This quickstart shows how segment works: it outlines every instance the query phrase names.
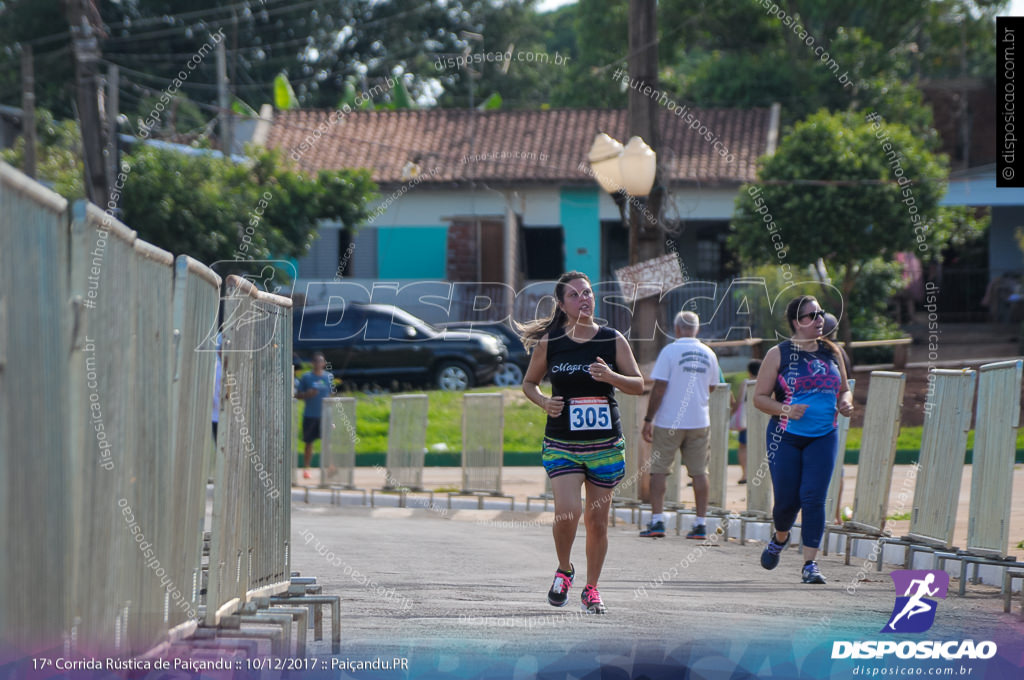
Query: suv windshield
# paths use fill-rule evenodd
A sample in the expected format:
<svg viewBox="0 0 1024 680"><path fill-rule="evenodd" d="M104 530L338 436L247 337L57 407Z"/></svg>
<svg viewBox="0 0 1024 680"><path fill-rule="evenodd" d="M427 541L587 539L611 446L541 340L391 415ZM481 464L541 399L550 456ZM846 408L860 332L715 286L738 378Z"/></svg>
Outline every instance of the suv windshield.
<svg viewBox="0 0 1024 680"><path fill-rule="evenodd" d="M439 330L423 320L401 309L396 307L393 314L393 324L401 326L411 326L421 333L429 337L434 337L439 334Z"/></svg>

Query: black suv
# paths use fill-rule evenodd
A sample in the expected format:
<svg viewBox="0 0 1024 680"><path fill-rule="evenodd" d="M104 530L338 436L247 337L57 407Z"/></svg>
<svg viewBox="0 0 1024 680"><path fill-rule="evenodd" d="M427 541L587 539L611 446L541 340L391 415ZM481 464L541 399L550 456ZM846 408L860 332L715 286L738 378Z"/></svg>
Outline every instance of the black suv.
<svg viewBox="0 0 1024 680"><path fill-rule="evenodd" d="M495 384L499 386L520 386L530 361L530 357L522 343L521 337L508 324L496 321L484 322L475 322L465 321L439 324L439 327L447 331L456 330L461 331L470 330L481 331L493 334L501 339L508 349L509 353L508 357L494 377Z"/></svg>
<svg viewBox="0 0 1024 680"><path fill-rule="evenodd" d="M349 385L391 387L407 384L428 384L447 391L463 390L490 381L508 356L508 351L499 338L484 332L442 332L420 319L397 307L390 305L351 303L340 307L316 306L297 310L293 322L293 345L296 355L308 361L314 351L322 351L332 372Z"/></svg>

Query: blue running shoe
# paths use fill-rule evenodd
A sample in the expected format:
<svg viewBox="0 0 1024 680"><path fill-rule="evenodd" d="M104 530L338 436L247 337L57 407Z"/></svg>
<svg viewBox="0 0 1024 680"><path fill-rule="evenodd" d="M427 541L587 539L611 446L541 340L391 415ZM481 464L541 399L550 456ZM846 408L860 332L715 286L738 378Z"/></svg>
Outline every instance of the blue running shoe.
<svg viewBox="0 0 1024 680"><path fill-rule="evenodd" d="M647 529L638 532L640 537L650 537L654 538L661 537L665 537L665 527L663 521L659 521L655 522L649 522Z"/></svg>
<svg viewBox="0 0 1024 680"><path fill-rule="evenodd" d="M699 540L707 538L706 525L702 524L700 525L693 525L690 530L686 537L688 539L695 539Z"/></svg>
<svg viewBox="0 0 1024 680"><path fill-rule="evenodd" d="M821 573L816 562L812 561L803 567L802 572L802 582L809 584L826 584L826 580Z"/></svg>
<svg viewBox="0 0 1024 680"><path fill-rule="evenodd" d="M779 564L780 554L788 542L788 536L785 542L780 543L776 541L774 532L772 538L761 554L761 566L768 570L774 569Z"/></svg>

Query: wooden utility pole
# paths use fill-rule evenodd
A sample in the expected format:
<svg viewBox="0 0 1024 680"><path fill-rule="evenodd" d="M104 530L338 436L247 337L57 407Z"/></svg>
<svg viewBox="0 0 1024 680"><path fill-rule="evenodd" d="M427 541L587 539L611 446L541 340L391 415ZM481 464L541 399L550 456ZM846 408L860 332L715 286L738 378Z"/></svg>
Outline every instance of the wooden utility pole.
<svg viewBox="0 0 1024 680"><path fill-rule="evenodd" d="M107 198L106 166L103 152L105 145L104 124L100 117L98 97L98 82L96 67L100 54L96 33L88 17L95 12L87 0L68 0L66 7L72 42L72 49L75 67L76 89L76 103L83 148L83 157L85 169L84 184L88 199L96 205L105 205Z"/></svg>
<svg viewBox="0 0 1024 680"><path fill-rule="evenodd" d="M225 156L230 156L233 139L232 120L230 106L230 97L228 87L226 49L222 39L216 46L217 67L218 104L220 119L221 149Z"/></svg>
<svg viewBox="0 0 1024 680"><path fill-rule="evenodd" d="M645 84L657 89L658 81L657 34L656 15L657 3L650 0L630 0L629 12L629 77L640 86L629 89L629 102L628 107L630 136L639 136L657 153L660 147L659 106L656 100L642 92ZM653 188L646 201L646 211L643 199L630 198L630 265L664 255L665 247L659 224L664 194L660 165ZM656 325L659 314L659 294L639 300L636 305L630 333L634 352L639 363L653 363L662 344L656 334Z"/></svg>
<svg viewBox="0 0 1024 680"><path fill-rule="evenodd" d="M25 143L23 172L30 177L36 178L36 132L33 55L31 46L25 44L22 48L21 61L22 85L22 131Z"/></svg>
<svg viewBox="0 0 1024 680"><path fill-rule="evenodd" d="M109 144L107 158L107 181L109 187L113 187L119 170L119 147L118 132L119 102L119 69L118 65L110 64L107 71L107 95L106 99L107 131Z"/></svg>

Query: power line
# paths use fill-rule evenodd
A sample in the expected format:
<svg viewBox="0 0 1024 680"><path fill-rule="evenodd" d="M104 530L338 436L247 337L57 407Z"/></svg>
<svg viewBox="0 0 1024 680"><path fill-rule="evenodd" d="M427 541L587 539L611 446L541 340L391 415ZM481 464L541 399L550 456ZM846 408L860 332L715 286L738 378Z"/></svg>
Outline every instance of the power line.
<svg viewBox="0 0 1024 680"><path fill-rule="evenodd" d="M111 43L133 42L139 40L143 40L181 32L183 30L194 30L193 27L183 25L176 27L149 32L108 38L104 44ZM302 9L318 4L323 0L308 0L297 4L260 12L267 16L272 16ZM201 20L195 28L206 28L207 24L219 25L231 17L225 17L214 21Z"/></svg>
<svg viewBox="0 0 1024 680"><path fill-rule="evenodd" d="M245 1L234 4L221 7L216 7L178 14L167 15L158 17L144 17L137 19L129 19L124 21L107 24L107 28L133 27L136 25L144 25L150 23L166 22L168 18L175 20L184 20L202 16L207 13L225 11L229 13L237 9L248 9L252 3L248 1ZM288 1L286 0L260 0L263 5ZM261 8L257 8L256 12L263 11Z"/></svg>
<svg viewBox="0 0 1024 680"><path fill-rule="evenodd" d="M172 60L185 59L195 55L195 52L162 53L145 53L115 52L109 51L104 54L109 57L116 56L129 58L133 60L150 61ZM308 44L312 39L312 35L281 42L262 44L255 44L235 49L227 48L226 53L231 54L242 54L248 51L256 51L303 44Z"/></svg>
<svg viewBox="0 0 1024 680"><path fill-rule="evenodd" d="M174 80L176 76L166 77L135 70L113 61L102 59L101 63L118 66L123 72L141 78L147 79L165 86ZM181 87L193 87L198 89L214 91L218 88L216 84L187 79L182 81ZM253 90L272 87L272 83L254 83L252 84L233 84L233 89L248 90ZM318 78L318 73L313 75L289 80L292 84L299 84Z"/></svg>
<svg viewBox="0 0 1024 680"><path fill-rule="evenodd" d="M215 14L222 11L240 9L250 6L250 2L241 2L228 6L211 8L178 14L162 15L158 17L143 17L136 19L129 19L104 25L108 29L130 27L137 24L141 25L171 21L190 19L212 13ZM70 39L70 32L66 30L57 33L32 39L24 42L33 46L61 39ZM265 3L270 3L284 2L288 0L261 0ZM270 12L261 9L261 13L266 12L269 16ZM178 27L177 31L188 27Z"/></svg>

